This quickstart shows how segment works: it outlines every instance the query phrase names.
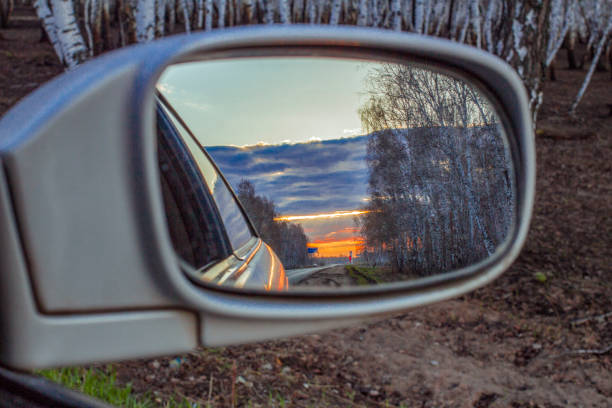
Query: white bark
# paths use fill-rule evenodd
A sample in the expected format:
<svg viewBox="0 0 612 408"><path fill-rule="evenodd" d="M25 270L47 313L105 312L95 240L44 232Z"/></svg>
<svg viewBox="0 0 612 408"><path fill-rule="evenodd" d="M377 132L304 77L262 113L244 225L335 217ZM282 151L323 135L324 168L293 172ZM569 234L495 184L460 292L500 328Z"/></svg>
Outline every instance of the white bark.
<svg viewBox="0 0 612 408"><path fill-rule="evenodd" d="M279 12L280 23L285 25L290 23L290 17L289 19L290 14L289 1L287 0L278 0L278 4ZM339 3L340 0L335 0ZM339 9L339 4L338 7Z"/></svg>
<svg viewBox="0 0 612 408"><path fill-rule="evenodd" d="M192 33L191 32L191 25L189 11L189 7L187 1L189 0L180 0L183 16L185 32L188 34ZM147 1L145 0L138 0L141 1Z"/></svg>
<svg viewBox="0 0 612 408"><path fill-rule="evenodd" d="M436 25L434 31L432 35L439 36L441 32L443 27L447 21L450 10L450 2L443 0L437 0L434 5L432 11L432 19L434 24Z"/></svg>
<svg viewBox="0 0 612 408"><path fill-rule="evenodd" d="M333 26L337 25L339 21L340 16L341 2L340 0L332 0L330 17L329 24Z"/></svg>
<svg viewBox="0 0 612 408"><path fill-rule="evenodd" d="M370 0L370 8L371 12L370 17L371 15L370 22L371 26L375 27L379 27L382 19L381 14L379 10L379 4L378 0Z"/></svg>
<svg viewBox="0 0 612 408"><path fill-rule="evenodd" d="M93 56L93 35L91 29L91 23L90 19L91 15L92 1L96 0L85 0L83 7L84 7L83 13L84 21L84 25L86 33L87 39L87 44L89 49L89 53L90 57Z"/></svg>
<svg viewBox="0 0 612 408"><path fill-rule="evenodd" d="M394 31L401 31L402 27L402 17L401 13L400 6L401 5L400 0L391 0L391 26Z"/></svg>
<svg viewBox="0 0 612 408"><path fill-rule="evenodd" d="M546 67L550 66L562 44L570 28L574 26L575 22L576 6L576 0L570 0L565 14L565 18L556 14L555 18L565 21L563 28L558 35L556 31L560 29L559 22L555 23L555 31L553 31L552 24L552 20L551 23L551 33L549 39L547 50L547 58L545 62ZM551 19L553 19L552 10L551 11Z"/></svg>
<svg viewBox="0 0 612 408"><path fill-rule="evenodd" d="M212 0L204 0L205 14L205 31L211 31L212 29L212 15L213 7Z"/></svg>
<svg viewBox="0 0 612 408"><path fill-rule="evenodd" d="M596 53L590 66L589 70L577 95L570 109L570 114L574 114L577 107L583 96L585 91L589 84L598 61L606 45L610 32L612 29L612 14L610 14L607 24L601 37L596 50Z"/></svg>
<svg viewBox="0 0 612 408"><path fill-rule="evenodd" d="M168 31L170 32L174 32L175 27L176 23L176 1L178 0L165 0L166 6L165 14L167 15L168 25Z"/></svg>
<svg viewBox="0 0 612 408"><path fill-rule="evenodd" d="M62 50L63 61L68 69L71 69L87 58L88 52L86 47L77 22L72 0L51 0L51 7L55 21L57 37Z"/></svg>
<svg viewBox="0 0 612 408"><path fill-rule="evenodd" d="M323 12L324 10L325 0L315 0L316 4L316 16L315 23L317 24L321 24L322 20Z"/></svg>
<svg viewBox="0 0 612 408"><path fill-rule="evenodd" d="M275 9L274 8L274 2L269 0L263 1L265 9L264 22L266 24L273 24L274 22Z"/></svg>
<svg viewBox="0 0 612 408"><path fill-rule="evenodd" d="M495 52L494 51L494 41L492 37L493 17L495 13L498 8L499 0L490 0L488 5L484 23L483 28L486 50L491 53Z"/></svg>
<svg viewBox="0 0 612 408"><path fill-rule="evenodd" d="M48 0L36 0L34 3L34 7L39 18L50 42L56 53L59 59L62 64L64 62L63 55L63 51L58 37L56 24L55 23L55 19L47 1Z"/></svg>
<svg viewBox="0 0 612 408"><path fill-rule="evenodd" d="M425 0L416 0L415 2L414 9L413 14L414 12L414 31L418 33L423 33L423 28L425 17Z"/></svg>
<svg viewBox="0 0 612 408"><path fill-rule="evenodd" d="M403 23L406 31L414 31L413 25L412 22L412 0L401 0L401 11Z"/></svg>
<svg viewBox="0 0 612 408"><path fill-rule="evenodd" d="M218 28L223 28L225 27L225 23L226 9L227 5L226 0L218 0L217 6L218 8Z"/></svg>
<svg viewBox="0 0 612 408"><path fill-rule="evenodd" d="M196 19L196 28L198 29L202 29L204 24L204 14L205 10L204 5L204 0L196 0L196 14L197 12Z"/></svg>
<svg viewBox="0 0 612 408"><path fill-rule="evenodd" d="M452 10L452 16L450 32L450 40L457 41L460 36L460 32L461 28L465 22L466 16L465 3L457 0L454 3L454 10Z"/></svg>
<svg viewBox="0 0 612 408"><path fill-rule="evenodd" d="M464 43L467 35L467 31L469 26L469 13L467 9L464 9L465 13L463 15L463 24L461 25L461 29L457 40L461 43Z"/></svg>
<svg viewBox="0 0 612 408"><path fill-rule="evenodd" d="M163 37L165 33L165 25L166 11L167 5L166 7L167 0L155 0L156 13L155 34L156 37Z"/></svg>
<svg viewBox="0 0 612 408"><path fill-rule="evenodd" d="M313 24L315 23L316 15L316 11L315 0L306 0L307 2L307 19L308 23Z"/></svg>
<svg viewBox="0 0 612 408"><path fill-rule="evenodd" d="M474 33L476 37L476 44L475 44L477 48L482 48L481 39L481 18L479 6L479 0L471 0L470 5L469 13L470 15L471 23Z"/></svg>
<svg viewBox="0 0 612 408"><path fill-rule="evenodd" d="M431 23L434 16L433 15L432 0L425 0L424 17L424 24L422 32L423 34L428 35L430 34L432 30L431 27Z"/></svg>
<svg viewBox="0 0 612 408"><path fill-rule="evenodd" d="M369 15L368 1L366 0L359 0L358 12L357 23L358 26L367 26L368 22L368 13Z"/></svg>
<svg viewBox="0 0 612 408"><path fill-rule="evenodd" d="M136 27L136 41L139 43L151 42L154 38L155 22L156 10L154 1L146 0L137 0L134 10L134 16Z"/></svg>
<svg viewBox="0 0 612 408"><path fill-rule="evenodd" d="M305 8L305 4L304 0L295 0L292 2L291 13L291 17L290 21L294 23L298 22L300 23L304 22L305 14L304 16Z"/></svg>

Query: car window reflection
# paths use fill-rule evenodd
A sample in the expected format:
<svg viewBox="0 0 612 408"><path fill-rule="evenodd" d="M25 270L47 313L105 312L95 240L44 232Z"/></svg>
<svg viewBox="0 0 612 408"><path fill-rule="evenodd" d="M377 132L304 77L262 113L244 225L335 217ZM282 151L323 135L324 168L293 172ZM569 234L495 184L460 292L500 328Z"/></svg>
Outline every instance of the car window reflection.
<svg viewBox="0 0 612 408"><path fill-rule="evenodd" d="M232 247L235 250L243 246L250 240L253 235L248 223L228 187L200 146L195 141L189 133L169 110L164 105L164 110L170 118L196 163L200 172L205 180L217 206L223 222Z"/></svg>

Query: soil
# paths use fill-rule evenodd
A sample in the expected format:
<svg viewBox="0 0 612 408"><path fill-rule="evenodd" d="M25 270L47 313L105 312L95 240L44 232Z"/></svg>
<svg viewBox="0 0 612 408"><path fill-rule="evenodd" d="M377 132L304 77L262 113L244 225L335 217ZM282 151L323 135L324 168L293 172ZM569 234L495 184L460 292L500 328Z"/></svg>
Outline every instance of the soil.
<svg viewBox="0 0 612 408"><path fill-rule="evenodd" d="M160 403L173 396L215 406L306 406L535 407L612 407L612 315L612 283L612 100L610 72L596 72L575 117L565 115L586 71L568 71L562 51L556 65L557 81L545 83L545 97L537 125L537 194L534 217L527 242L517 261L495 283L463 297L345 329L249 345L201 349L182 356L124 362L116 365L120 381L131 383L136 393L153 393ZM0 115L28 93L63 70L48 43L40 43L40 29L31 11L18 5L10 29L0 30Z"/></svg>
<svg viewBox="0 0 612 408"><path fill-rule="evenodd" d="M320 287L344 287L358 285L355 281L349 274L344 265L339 265L323 269L315 273L298 283L297 286Z"/></svg>

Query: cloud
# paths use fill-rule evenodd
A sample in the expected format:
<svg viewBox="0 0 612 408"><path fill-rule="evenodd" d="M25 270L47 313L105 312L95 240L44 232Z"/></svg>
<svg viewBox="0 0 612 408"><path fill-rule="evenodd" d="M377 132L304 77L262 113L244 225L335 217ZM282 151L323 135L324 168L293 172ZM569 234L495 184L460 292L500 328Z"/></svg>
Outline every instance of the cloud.
<svg viewBox="0 0 612 408"><path fill-rule="evenodd" d="M179 103L186 107L196 110L204 112L209 111L212 107L208 104L200 102L186 100L182 99Z"/></svg>
<svg viewBox="0 0 612 408"><path fill-rule="evenodd" d="M253 145L246 147L216 146L206 148L235 189L243 178L248 179L254 184L257 193L272 198L282 214L303 214L357 209L363 206L363 200L367 195L367 168L365 160L367 136L301 143L268 145Z"/></svg>
<svg viewBox="0 0 612 408"><path fill-rule="evenodd" d="M363 134L363 132L362 128L356 128L352 129L343 129L343 134L348 135L355 136Z"/></svg>
<svg viewBox="0 0 612 408"><path fill-rule="evenodd" d="M173 93L176 92L176 88L172 85L168 84L169 83L158 82L156 85L157 89L164 95L168 95Z"/></svg>

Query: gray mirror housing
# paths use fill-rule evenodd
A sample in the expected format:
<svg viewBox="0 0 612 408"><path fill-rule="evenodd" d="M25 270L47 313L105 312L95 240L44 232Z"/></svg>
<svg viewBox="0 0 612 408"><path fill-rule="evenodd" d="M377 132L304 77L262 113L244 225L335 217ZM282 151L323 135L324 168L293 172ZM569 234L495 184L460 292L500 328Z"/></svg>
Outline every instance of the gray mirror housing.
<svg viewBox="0 0 612 408"><path fill-rule="evenodd" d="M366 317L426 304L463 294L496 279L515 259L526 237L534 195L535 171L533 130L523 84L509 66L489 54L445 40L369 29L317 27L252 27L170 38L147 45L127 48L96 59L47 84L23 100L0 121L0 330L4 333L0 345L0 362L18 369L158 355L184 351L200 345L217 345L258 340L350 324ZM205 58L209 55L247 55L251 50L269 48L280 54L295 47L315 52L405 56L449 69L479 84L497 105L510 140L517 173L518 221L507 244L494 257L466 271L374 293L360 292L335 297L275 296L240 294L196 286L181 270L171 245L164 217L155 151L154 86L163 69L172 62Z"/></svg>

